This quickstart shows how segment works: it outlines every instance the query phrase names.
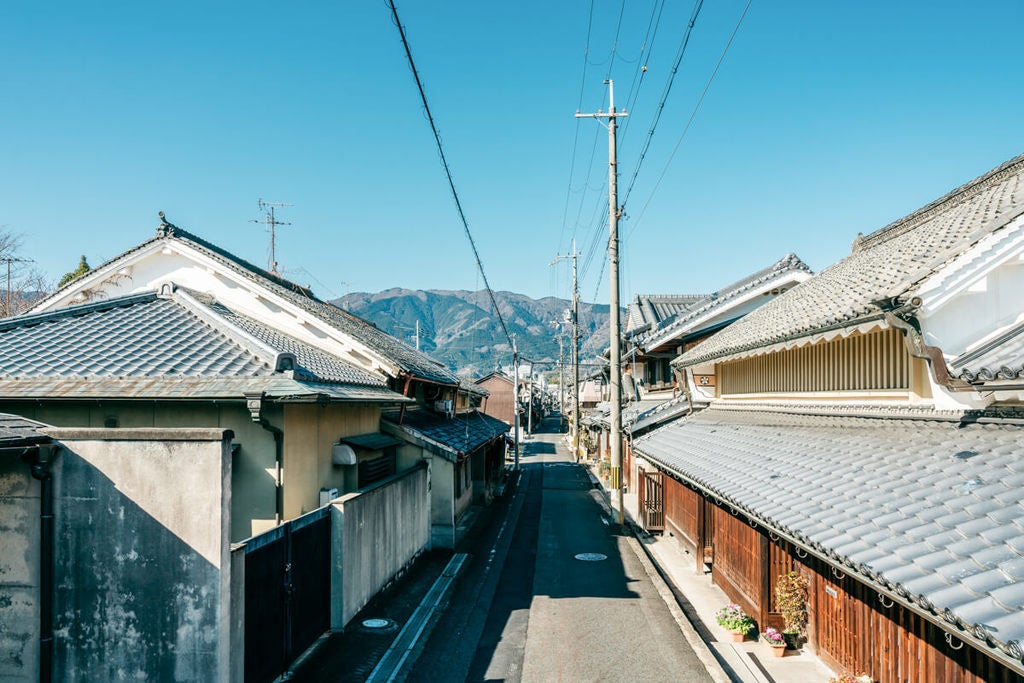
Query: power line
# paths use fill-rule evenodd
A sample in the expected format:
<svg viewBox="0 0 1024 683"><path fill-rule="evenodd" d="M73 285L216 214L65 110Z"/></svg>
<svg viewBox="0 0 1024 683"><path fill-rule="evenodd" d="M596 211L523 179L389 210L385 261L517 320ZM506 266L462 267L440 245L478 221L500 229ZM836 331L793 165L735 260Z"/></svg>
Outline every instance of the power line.
<svg viewBox="0 0 1024 683"><path fill-rule="evenodd" d="M627 238L631 237L664 178L678 150L707 94L709 89L723 62L725 57L733 42L753 0L748 0L727 43L724 48L695 105L659 177L645 203L635 223L630 230Z"/></svg>
<svg viewBox="0 0 1024 683"><path fill-rule="evenodd" d="M480 257L457 193L449 164L446 158L437 127L431 112L420 77L416 68L406 36L398 15L394 0L388 0L396 26L399 32L408 61L416 83L436 144L459 216L468 239L481 276L489 295L491 302L504 334L510 345L514 343L499 309L493 292L486 277Z"/></svg>
<svg viewBox="0 0 1024 683"><path fill-rule="evenodd" d="M670 93L677 73L689 43L695 23L703 6L703 0L697 0L691 13L690 17L660 99L655 111L649 131L637 160L632 177L623 198L622 205L626 205L648 151L658 124L663 113L665 104Z"/></svg>

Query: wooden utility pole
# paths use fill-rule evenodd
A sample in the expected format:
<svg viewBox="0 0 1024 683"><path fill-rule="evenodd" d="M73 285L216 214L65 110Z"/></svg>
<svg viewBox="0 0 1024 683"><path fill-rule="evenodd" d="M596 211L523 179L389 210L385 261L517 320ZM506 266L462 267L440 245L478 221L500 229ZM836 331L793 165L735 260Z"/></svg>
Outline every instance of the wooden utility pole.
<svg viewBox="0 0 1024 683"><path fill-rule="evenodd" d="M616 118L629 115L625 111L616 112L614 102L613 81L606 80L609 90L609 111L592 114L575 113L577 118L589 117L595 118L604 125L601 119L608 118L606 126L609 131L609 230L610 294L610 320L611 354L610 360L611 418L611 467L610 472L611 486L616 492L617 522L621 525L624 521L624 496L622 476L621 381L621 329L619 303L620 286L619 279L619 248L618 223L621 213L617 200Z"/></svg>
<svg viewBox="0 0 1024 683"><path fill-rule="evenodd" d="M21 258L17 257L0 257L0 261L6 263L6 285L5 308L4 317L12 317L12 286L11 263L23 263L32 262L32 259Z"/></svg>
<svg viewBox="0 0 1024 683"><path fill-rule="evenodd" d="M579 367L580 342L579 335L579 301L577 269L578 255L574 238L572 253L567 255L557 255L551 265L556 264L560 259L571 258L573 262L573 305L571 313L571 320L573 328L573 344L571 358L573 366L573 378L574 382L572 393L574 402L573 421L573 456L575 461L579 461L579 444L580 440L579 433L580 426Z"/></svg>
<svg viewBox="0 0 1024 683"><path fill-rule="evenodd" d="M519 374L518 370L519 364L519 359L515 335L512 335L513 353L514 387L514 401L513 410L515 448L514 461L514 470L519 471L519 466L520 447L519 444L519 399Z"/></svg>

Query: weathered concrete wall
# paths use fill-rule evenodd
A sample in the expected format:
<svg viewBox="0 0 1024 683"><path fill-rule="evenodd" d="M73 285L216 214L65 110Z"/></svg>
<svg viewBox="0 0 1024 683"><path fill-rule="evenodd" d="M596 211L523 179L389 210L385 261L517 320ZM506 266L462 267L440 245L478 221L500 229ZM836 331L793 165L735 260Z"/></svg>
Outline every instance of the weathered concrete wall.
<svg viewBox="0 0 1024 683"><path fill-rule="evenodd" d="M343 496L332 504L332 603L331 630L341 630L369 600L381 590L398 572L427 547L430 540L430 509L427 465L421 462L411 469L383 481L364 491Z"/></svg>
<svg viewBox="0 0 1024 683"><path fill-rule="evenodd" d="M253 421L244 403L203 403L122 401L58 402L39 404L32 402L0 401L0 411L11 412L58 427L104 428L110 420L120 428L213 428L230 429L235 435L235 443L238 449L233 466L232 542L241 541L276 525L276 481L274 477L276 453L273 435ZM273 424L281 426L281 409L270 406L263 409Z"/></svg>
<svg viewBox="0 0 1024 683"><path fill-rule="evenodd" d="M46 432L65 446L54 469L56 543L55 594L55 679L67 681L121 680L227 680L232 667L230 589L231 432L221 429L54 429Z"/></svg>
<svg viewBox="0 0 1024 683"><path fill-rule="evenodd" d="M38 681L39 635L39 549L40 483L32 478L28 467L18 456L2 456L0 460L0 682Z"/></svg>

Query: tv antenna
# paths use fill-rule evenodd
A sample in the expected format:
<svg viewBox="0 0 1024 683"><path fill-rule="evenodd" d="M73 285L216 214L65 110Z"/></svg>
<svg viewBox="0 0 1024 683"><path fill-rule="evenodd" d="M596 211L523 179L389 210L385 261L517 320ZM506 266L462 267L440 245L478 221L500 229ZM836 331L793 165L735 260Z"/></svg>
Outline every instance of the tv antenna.
<svg viewBox="0 0 1024 683"><path fill-rule="evenodd" d="M265 201L261 198L257 202L258 210L264 212L264 216L263 220L253 219L249 222L260 223L264 223L266 231L270 233L270 240L268 264L268 271L273 274L278 275L278 264L276 258L276 227L280 225L291 225L290 222L277 221L275 213L276 208L294 206L290 203L273 202Z"/></svg>

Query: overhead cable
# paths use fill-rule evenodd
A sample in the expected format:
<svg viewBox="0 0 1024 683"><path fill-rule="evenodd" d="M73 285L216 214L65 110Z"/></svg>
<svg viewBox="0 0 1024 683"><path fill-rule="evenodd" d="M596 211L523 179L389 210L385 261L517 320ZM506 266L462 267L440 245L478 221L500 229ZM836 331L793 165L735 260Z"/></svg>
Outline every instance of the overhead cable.
<svg viewBox="0 0 1024 683"><path fill-rule="evenodd" d="M415 80L436 144L459 216L470 244L480 274L489 295L490 300L505 336L511 346L513 342L492 290L487 279L474 239L472 235L459 198L448 162L446 158L437 127L429 107L423 86L412 56L410 47L398 15L394 0L388 0L396 26L399 32L409 64Z"/></svg>

